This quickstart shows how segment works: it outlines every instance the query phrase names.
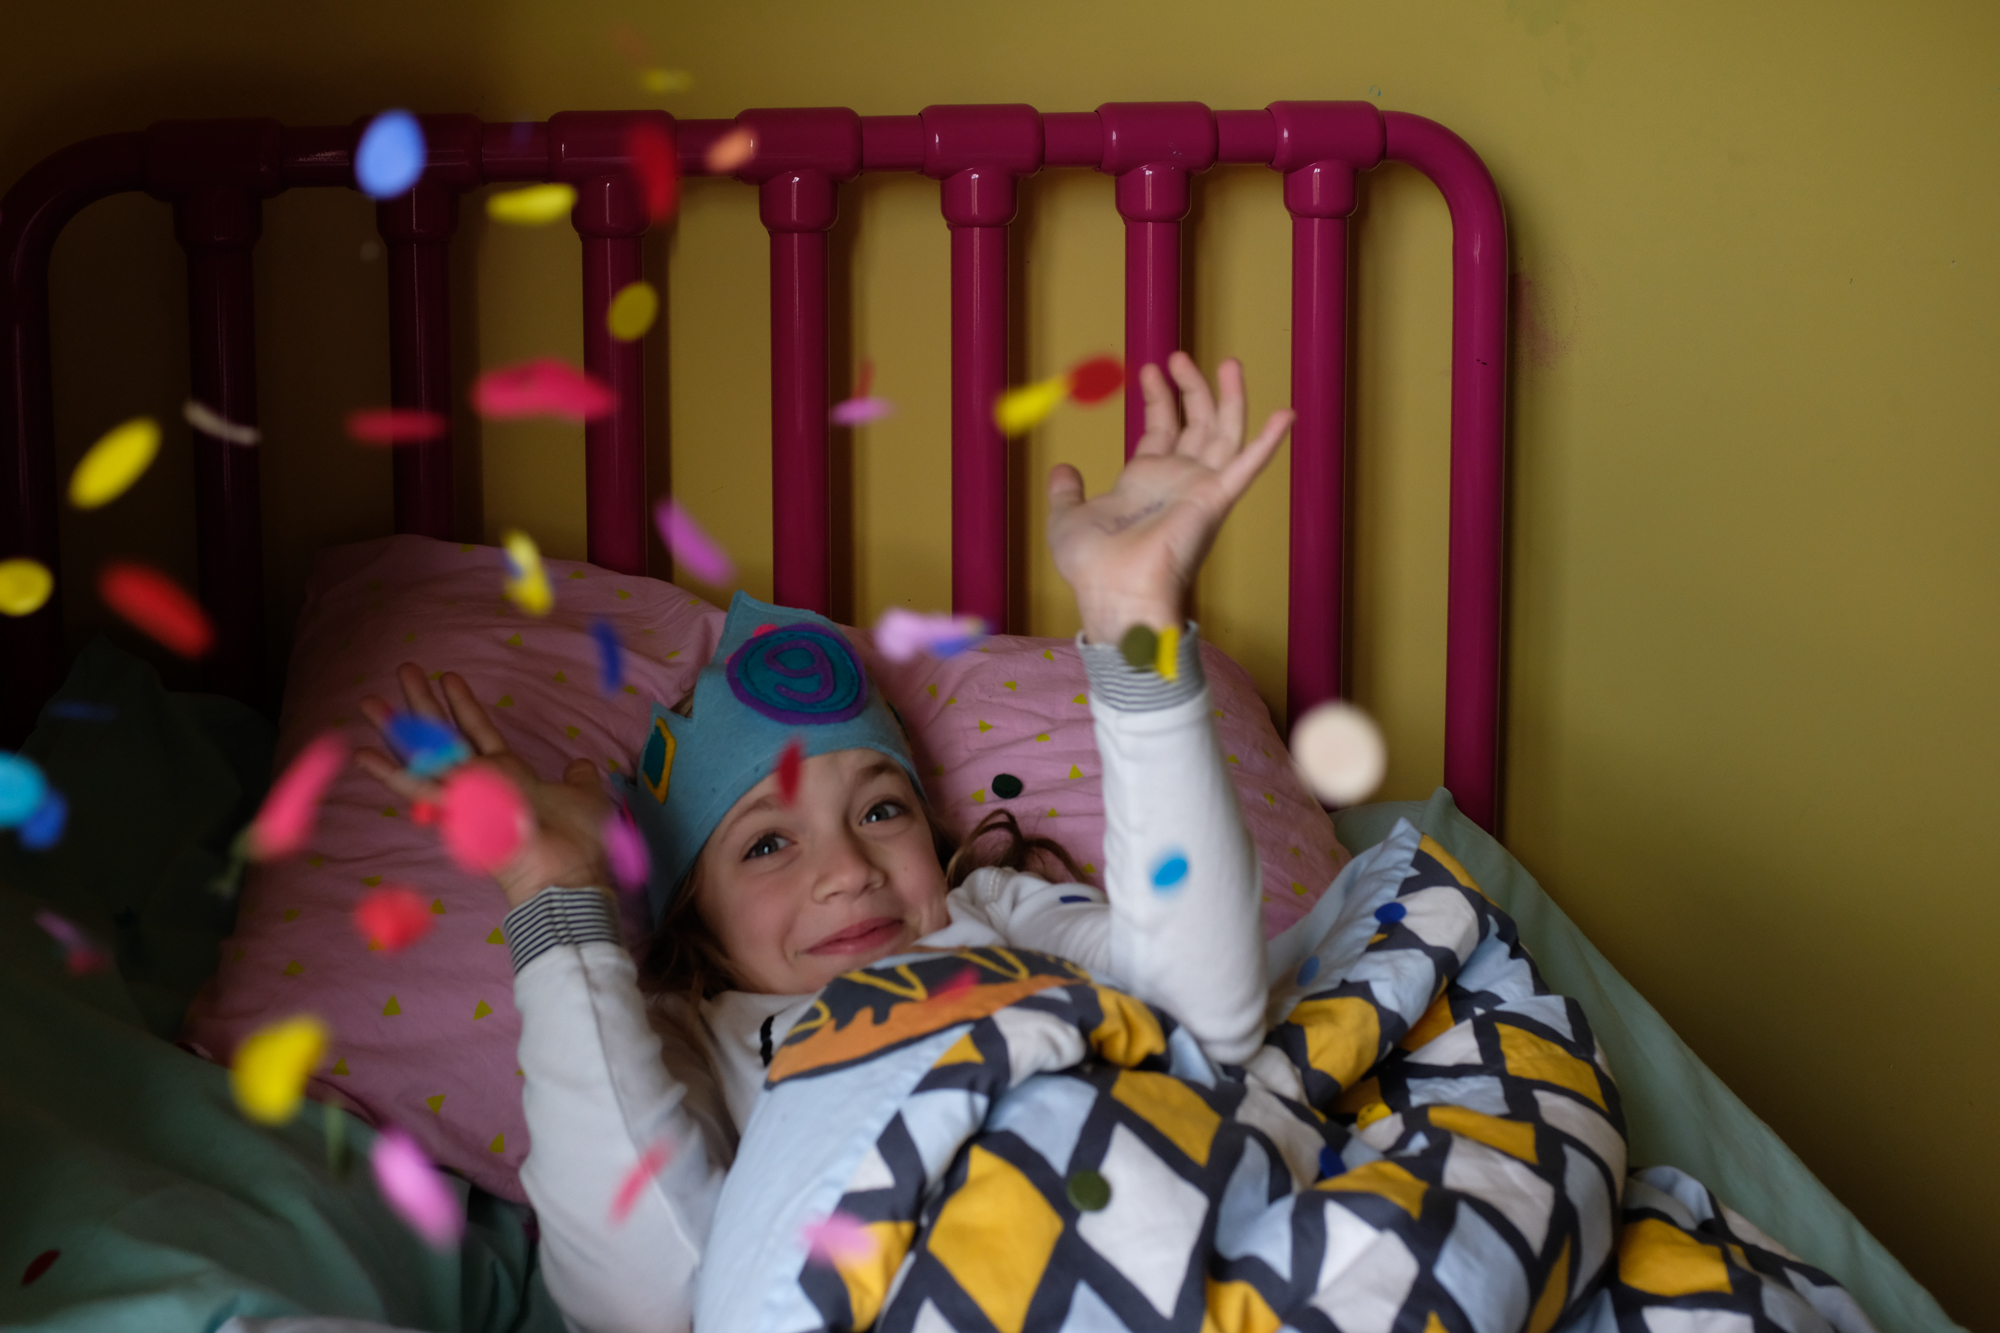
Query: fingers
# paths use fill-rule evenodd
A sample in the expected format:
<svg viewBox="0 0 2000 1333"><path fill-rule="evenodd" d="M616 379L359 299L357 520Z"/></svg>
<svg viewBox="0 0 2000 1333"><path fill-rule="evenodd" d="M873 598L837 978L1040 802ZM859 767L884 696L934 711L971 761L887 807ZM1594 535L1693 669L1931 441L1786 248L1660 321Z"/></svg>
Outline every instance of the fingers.
<svg viewBox="0 0 2000 1333"><path fill-rule="evenodd" d="M436 783L412 775L385 752L369 747L356 751L354 757L356 764L372 775L393 793L407 800L437 801L440 789Z"/></svg>
<svg viewBox="0 0 2000 1333"><path fill-rule="evenodd" d="M1181 392L1181 404L1187 424L1180 436L1180 447L1176 452L1200 454L1211 440L1217 425L1216 405L1206 381L1191 358L1184 352L1176 351L1169 357L1168 370Z"/></svg>
<svg viewBox="0 0 2000 1333"><path fill-rule="evenodd" d="M446 720L444 710L440 707L420 666L412 662L405 662L398 666L396 674L408 711L440 723Z"/></svg>
<svg viewBox="0 0 2000 1333"><path fill-rule="evenodd" d="M1258 436L1248 444L1222 470L1221 480L1232 505L1245 491L1269 462L1297 415L1290 409L1282 409L1273 413Z"/></svg>
<svg viewBox="0 0 2000 1333"><path fill-rule="evenodd" d="M1241 362L1232 357L1224 360L1217 368L1217 386L1219 394L1217 427L1233 450L1244 435L1246 404L1245 386Z"/></svg>
<svg viewBox="0 0 2000 1333"><path fill-rule="evenodd" d="M1140 368L1139 377L1145 404L1145 429L1134 450L1134 456L1165 454L1171 452L1179 433L1179 414L1172 392L1158 365L1148 364Z"/></svg>
<svg viewBox="0 0 2000 1333"><path fill-rule="evenodd" d="M1047 490L1052 519L1083 503L1085 498L1084 482L1078 469L1066 463L1056 465L1050 471Z"/></svg>
<svg viewBox="0 0 2000 1333"><path fill-rule="evenodd" d="M596 763L588 758L578 758L568 763L563 774L563 783L590 794L602 794L603 784Z"/></svg>
<svg viewBox="0 0 2000 1333"><path fill-rule="evenodd" d="M478 754L486 757L508 753L507 744L463 677L454 672L448 672L443 676L444 693L454 721Z"/></svg>

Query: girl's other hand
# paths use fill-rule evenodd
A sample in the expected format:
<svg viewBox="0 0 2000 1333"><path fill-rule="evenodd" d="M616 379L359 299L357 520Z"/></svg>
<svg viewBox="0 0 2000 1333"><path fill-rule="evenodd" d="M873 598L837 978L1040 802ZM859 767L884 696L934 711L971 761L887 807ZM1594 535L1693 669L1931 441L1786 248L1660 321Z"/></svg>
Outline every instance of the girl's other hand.
<svg viewBox="0 0 2000 1333"><path fill-rule="evenodd" d="M536 826L513 860L494 874L511 906L516 906L548 887L602 887L609 883L601 833L611 807L595 765L588 759L573 760L558 783L545 782L510 749L462 676L449 672L442 674L442 706L420 666L405 662L396 671L404 698L404 711L456 726L478 757L470 761L499 771L518 789L534 814ZM404 800L437 802L442 794L439 782L410 774L387 749L365 748L356 753L356 762ZM384 729L395 709L381 698L369 695L360 702L363 713L378 729Z"/></svg>
<svg viewBox="0 0 2000 1333"><path fill-rule="evenodd" d="M1256 439L1244 444L1245 404L1242 369L1236 359L1225 360L1218 369L1219 402L1190 357L1176 350L1167 367L1182 394L1185 425L1160 368L1147 364L1139 373L1146 406L1146 430L1112 491L1086 501L1082 476L1072 465L1060 464L1050 471L1048 539L1057 569L1073 589L1088 642L1116 642L1135 623L1156 629L1182 624L1186 596L1224 518L1270 460L1295 416L1288 408L1273 413Z"/></svg>

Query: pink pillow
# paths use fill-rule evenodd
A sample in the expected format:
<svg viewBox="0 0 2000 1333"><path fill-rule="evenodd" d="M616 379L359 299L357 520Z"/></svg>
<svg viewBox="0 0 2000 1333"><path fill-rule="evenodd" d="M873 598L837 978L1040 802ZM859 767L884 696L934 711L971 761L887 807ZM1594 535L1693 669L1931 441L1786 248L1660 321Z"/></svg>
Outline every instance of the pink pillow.
<svg viewBox="0 0 2000 1333"><path fill-rule="evenodd" d="M516 1172L528 1149L516 1074L520 1022L512 1003L512 969L498 928L507 906L494 882L453 865L435 835L370 776L350 764L331 787L306 854L251 870L243 886L235 935L223 944L219 971L189 1010L185 1035L225 1063L241 1038L273 1018L305 1011L320 1015L333 1030L328 1066L314 1079L311 1095L352 1107L370 1121L402 1124L438 1161L498 1195L523 1201ZM546 561L557 604L546 618L529 617L502 599L503 555L491 547L400 536L325 550L316 557L293 649L277 755L280 766L323 729L338 728L356 745L381 743L356 706L365 693L400 700L393 672L402 660L464 674L513 748L546 779L578 756L629 768L655 699L679 700L718 641L723 613L681 588L572 561ZM430 934L399 953L371 951L350 918L356 900L376 883L410 885L438 912ZM624 643L624 688L607 695L600 688L599 650L588 626L600 616L612 621Z"/></svg>
<svg viewBox="0 0 2000 1333"><path fill-rule="evenodd" d="M850 633L910 733L931 804L960 836L996 807L1011 809L1025 831L1057 839L1099 884L1104 830L1100 764L1085 698L1086 677L1080 656L1071 641L996 635L981 648L942 660L923 658L904 664L885 663L860 634ZM1250 831L1262 854L1265 934L1272 937L1306 913L1349 858L1335 837L1331 819L1304 788L1247 673L1213 645L1202 643L1202 658L1215 712L1217 734Z"/></svg>

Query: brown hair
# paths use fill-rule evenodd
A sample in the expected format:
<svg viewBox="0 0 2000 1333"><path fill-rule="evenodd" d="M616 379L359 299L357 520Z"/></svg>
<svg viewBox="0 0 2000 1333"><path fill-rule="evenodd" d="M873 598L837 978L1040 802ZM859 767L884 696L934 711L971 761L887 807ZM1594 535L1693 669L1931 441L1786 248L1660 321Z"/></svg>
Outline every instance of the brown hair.
<svg viewBox="0 0 2000 1333"><path fill-rule="evenodd" d="M678 995L694 1005L739 983L721 946L699 909L699 860L645 944L639 968L639 985L646 993ZM925 812L947 888L956 888L978 869L996 867L1018 872L1029 872L1040 857L1042 869L1061 868L1070 881L1082 881L1083 872L1069 852L1053 839L1024 833L1010 810L992 810L960 843L944 830L927 808Z"/></svg>

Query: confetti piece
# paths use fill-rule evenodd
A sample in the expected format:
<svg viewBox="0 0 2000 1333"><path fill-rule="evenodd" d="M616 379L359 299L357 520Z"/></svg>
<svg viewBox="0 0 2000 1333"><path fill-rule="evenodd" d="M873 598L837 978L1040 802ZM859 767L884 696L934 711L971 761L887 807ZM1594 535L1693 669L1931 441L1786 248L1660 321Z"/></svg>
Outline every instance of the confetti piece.
<svg viewBox="0 0 2000 1333"><path fill-rule="evenodd" d="M460 1200L414 1140L405 1132L392 1126L380 1131L371 1150L371 1169L379 1191L393 1210L434 1249L444 1251L456 1246L464 1230L464 1214Z"/></svg>
<svg viewBox="0 0 2000 1333"><path fill-rule="evenodd" d="M335 732L326 732L315 738L296 757L272 787L251 827L246 850L260 861L291 854L303 847L313 830L322 796L347 761L347 745Z"/></svg>
<svg viewBox="0 0 2000 1333"><path fill-rule="evenodd" d="M660 304L657 290L648 282L638 280L627 284L616 293L607 307L606 322L612 338L626 342L634 341L644 336L656 321Z"/></svg>
<svg viewBox="0 0 2000 1333"><path fill-rule="evenodd" d="M0 614L12 616L26 616L40 609L47 601L53 590L53 576L46 566L35 560L23 557L0 561Z"/></svg>
<svg viewBox="0 0 2000 1333"><path fill-rule="evenodd" d="M251 1119L267 1125L281 1125L293 1118L303 1097L305 1081L323 1060L330 1032L322 1021L309 1015L301 1015L260 1028L238 1046L231 1063L231 1088L240 1109Z"/></svg>
<svg viewBox="0 0 2000 1333"><path fill-rule="evenodd" d="M1135 624L1129 628L1121 638L1119 644L1120 653L1127 664L1137 670L1152 668L1157 661L1158 637L1151 628L1142 624Z"/></svg>
<svg viewBox="0 0 2000 1333"><path fill-rule="evenodd" d="M775 767L781 801L787 807L791 806L798 792L804 758L804 747L798 739L792 739L783 749Z"/></svg>
<svg viewBox="0 0 2000 1333"><path fill-rule="evenodd" d="M355 442L371 445L387 445L425 441L439 438L447 432L449 425L447 418L439 413L417 409L377 408L353 410L345 419L346 432Z"/></svg>
<svg viewBox="0 0 2000 1333"><path fill-rule="evenodd" d="M581 422L609 414L617 404L614 392L602 382L555 358L538 358L515 366L486 371L474 384L470 400L481 415L500 421L537 415L548 415Z"/></svg>
<svg viewBox="0 0 2000 1333"><path fill-rule="evenodd" d="M1104 355L1087 359L1072 367L1067 376L1069 394L1077 403L1089 405L1101 402L1122 387L1124 380L1124 370L1121 362L1115 357Z"/></svg>
<svg viewBox="0 0 2000 1333"><path fill-rule="evenodd" d="M663 1139L646 1150L623 1180L611 1204L609 1216L613 1225L620 1225L625 1221L646 1186L672 1161L674 1154L672 1145Z"/></svg>
<svg viewBox="0 0 2000 1333"><path fill-rule="evenodd" d="M1330 701L1312 708L1296 723L1291 736L1292 758L1305 782L1324 804L1347 807L1363 800L1375 791L1386 773L1387 756L1385 741L1378 725L1362 710L1344 702Z"/></svg>
<svg viewBox="0 0 2000 1333"><path fill-rule="evenodd" d="M39 766L25 756L0 750L0 828L14 827L28 819L40 806L48 790L47 782Z"/></svg>
<svg viewBox="0 0 2000 1333"><path fill-rule="evenodd" d="M875 647L891 662L908 662L924 652L944 659L975 646L987 633L987 626L979 617L916 613L894 606L885 611L873 629Z"/></svg>
<svg viewBox="0 0 2000 1333"><path fill-rule="evenodd" d="M644 839L637 829L628 811L619 806L607 816L602 833L608 863L613 877L621 890L632 892L644 887L650 875L650 852Z"/></svg>
<svg viewBox="0 0 2000 1333"><path fill-rule="evenodd" d="M689 71L654 68L642 72L640 81L643 89L656 94L664 94L691 91L694 81Z"/></svg>
<svg viewBox="0 0 2000 1333"><path fill-rule="evenodd" d="M115 720L118 712L113 705L74 700L53 700L45 706L49 717L67 721L96 722L109 722Z"/></svg>
<svg viewBox="0 0 2000 1333"><path fill-rule="evenodd" d="M490 873L511 861L532 829L531 817L515 786L493 768L469 764L456 769L445 781L439 805L439 831L448 851L459 865L471 870Z"/></svg>
<svg viewBox="0 0 2000 1333"><path fill-rule="evenodd" d="M40 805L19 825L18 835L22 848L31 851L45 851L59 842L66 827L69 811L68 803L60 792L51 787L46 792Z"/></svg>
<svg viewBox="0 0 2000 1333"><path fill-rule="evenodd" d="M590 629L599 651L600 685L602 692L608 695L617 691L623 682L622 647L614 627L607 619L599 618L592 622Z"/></svg>
<svg viewBox="0 0 2000 1333"><path fill-rule="evenodd" d="M82 930L66 919L51 911L45 909L35 912L34 922L64 947L66 967L72 976L84 976L108 969L112 960Z"/></svg>
<svg viewBox="0 0 2000 1333"><path fill-rule="evenodd" d="M978 984L978 969L968 964L930 993L928 998L932 1001L947 1001L955 999L977 988Z"/></svg>
<svg viewBox="0 0 2000 1333"><path fill-rule="evenodd" d="M99 438L78 463L71 476L69 494L72 505L80 509L97 508L117 498L145 472L157 455L161 438L159 425L151 417L138 417L122 423Z"/></svg>
<svg viewBox="0 0 2000 1333"><path fill-rule="evenodd" d="M835 404L828 414L833 425L851 427L886 418L895 412L894 404L890 400L874 397L857 397Z"/></svg>
<svg viewBox="0 0 2000 1333"><path fill-rule="evenodd" d="M354 172L358 187L371 198L384 201L404 194L418 182L425 167L427 151L424 135L418 120L405 110L389 110L375 117L360 136L354 155Z"/></svg>
<svg viewBox="0 0 2000 1333"><path fill-rule="evenodd" d="M875 369L872 358L863 358L854 389L854 398L866 398L870 393L874 379Z"/></svg>
<svg viewBox="0 0 2000 1333"><path fill-rule="evenodd" d="M385 736L410 773L418 777L435 777L471 757L470 747L453 728L439 721L418 714L405 712L392 715L384 728Z"/></svg>
<svg viewBox="0 0 2000 1333"><path fill-rule="evenodd" d="M711 144L704 158L704 164L708 171L717 174L730 174L749 163L755 157L758 145L754 132L746 127L737 127L727 132Z"/></svg>
<svg viewBox="0 0 2000 1333"><path fill-rule="evenodd" d="M1023 434L1044 420L1069 395L1069 376L1062 375L1004 392L995 402L994 420L1004 434L1011 437Z"/></svg>
<svg viewBox="0 0 2000 1333"><path fill-rule="evenodd" d="M1182 632L1178 627L1170 625L1158 632L1155 659L1153 665L1158 674L1170 681L1178 679L1178 651Z"/></svg>
<svg viewBox="0 0 2000 1333"><path fill-rule="evenodd" d="M20 1285L24 1287L30 1286L42 1277L61 1256L61 1249L48 1249L35 1256L24 1269Z"/></svg>
<svg viewBox="0 0 2000 1333"><path fill-rule="evenodd" d="M99 574L98 589L101 600L124 619L177 654L192 659L206 655L213 643L213 628L204 610L168 577L148 567L132 562L112 561Z"/></svg>
<svg viewBox="0 0 2000 1333"><path fill-rule="evenodd" d="M642 199L649 221L656 223L669 219L676 211L679 187L679 172L677 154L671 133L651 121L640 121L633 124L627 134L625 146L630 161L629 168L640 189Z"/></svg>
<svg viewBox="0 0 2000 1333"><path fill-rule="evenodd" d="M494 194L487 199L486 208L488 216L495 221L514 225L539 226L554 222L567 215L575 205L576 193L573 187L564 183L546 183Z"/></svg>
<svg viewBox="0 0 2000 1333"><path fill-rule="evenodd" d="M503 546L513 576L503 583L503 593L530 615L547 615L553 604L553 589L542 564L538 548L530 535L511 528L503 535Z"/></svg>
<svg viewBox="0 0 2000 1333"><path fill-rule="evenodd" d="M1156 890L1171 890L1185 881L1189 872L1189 864L1185 855L1179 852L1170 852L1156 864L1151 876L1152 882Z"/></svg>
<svg viewBox="0 0 2000 1333"><path fill-rule="evenodd" d="M226 443L243 446L254 446L261 442L261 433L256 427L233 422L197 400L189 398L183 406L183 418L197 430Z"/></svg>
<svg viewBox="0 0 2000 1333"><path fill-rule="evenodd" d="M876 1246L864 1223L850 1214L836 1211L822 1221L806 1225L801 1231L801 1238L807 1247L809 1258L833 1266L846 1262L864 1262L875 1254Z"/></svg>
<svg viewBox="0 0 2000 1333"><path fill-rule="evenodd" d="M697 579L712 586L723 586L732 579L735 571L731 559L673 499L662 499L655 509L656 524L664 543L677 562Z"/></svg>
<svg viewBox="0 0 2000 1333"><path fill-rule="evenodd" d="M365 940L379 944L384 951L397 952L422 938L433 926L433 916L419 895L410 889L397 886L383 886L363 896L353 910L352 919Z"/></svg>

